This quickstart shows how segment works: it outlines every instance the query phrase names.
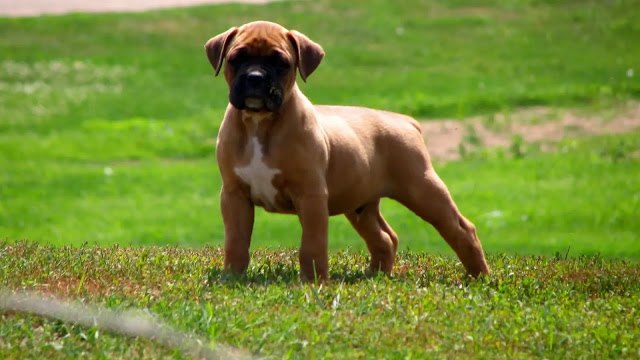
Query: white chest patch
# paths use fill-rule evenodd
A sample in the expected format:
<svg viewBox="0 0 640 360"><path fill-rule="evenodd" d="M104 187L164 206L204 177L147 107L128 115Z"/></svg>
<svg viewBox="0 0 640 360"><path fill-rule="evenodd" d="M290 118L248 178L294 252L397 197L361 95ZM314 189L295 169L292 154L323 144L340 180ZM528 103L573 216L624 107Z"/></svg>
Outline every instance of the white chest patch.
<svg viewBox="0 0 640 360"><path fill-rule="evenodd" d="M263 155L261 147L257 137L252 137L252 157L248 165L234 168L234 172L250 187L251 195L253 199L262 201L267 208L275 208L275 197L277 194L277 189L273 186L272 181L275 175L280 174L281 170L268 167L262 160Z"/></svg>

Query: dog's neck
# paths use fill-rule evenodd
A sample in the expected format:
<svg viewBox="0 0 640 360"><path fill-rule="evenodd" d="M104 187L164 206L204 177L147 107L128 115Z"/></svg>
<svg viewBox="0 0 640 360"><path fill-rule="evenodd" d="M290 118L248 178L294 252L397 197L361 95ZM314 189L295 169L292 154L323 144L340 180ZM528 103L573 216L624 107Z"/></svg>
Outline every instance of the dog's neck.
<svg viewBox="0 0 640 360"><path fill-rule="evenodd" d="M280 110L275 112L263 111L253 111L244 109L239 111L242 122L245 132L249 138L256 136L262 137L281 119L295 119L295 123L286 125L290 127L301 126L306 126L307 121L315 121L315 119L300 118L299 114L283 114ZM296 83L291 90L290 94L285 100L281 109L299 109L312 106L308 99L303 94Z"/></svg>
<svg viewBox="0 0 640 360"><path fill-rule="evenodd" d="M275 116L274 112L262 111L257 111L259 112L248 110L241 110L241 118L244 125L246 129L248 134L255 134L261 126L265 125L265 123L271 122Z"/></svg>

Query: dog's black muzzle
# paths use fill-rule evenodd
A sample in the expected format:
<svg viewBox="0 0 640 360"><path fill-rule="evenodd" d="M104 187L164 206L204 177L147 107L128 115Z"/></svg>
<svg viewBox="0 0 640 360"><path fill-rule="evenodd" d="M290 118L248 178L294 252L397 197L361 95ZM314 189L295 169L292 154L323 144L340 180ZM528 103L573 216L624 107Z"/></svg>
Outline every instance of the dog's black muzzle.
<svg viewBox="0 0 640 360"><path fill-rule="evenodd" d="M241 110L246 109L254 111L262 111L264 110L272 112L276 111L281 107L283 100L283 92L282 87L279 82L277 74L275 70L263 65L262 64L247 64L238 69L230 90L230 101L233 106Z"/></svg>

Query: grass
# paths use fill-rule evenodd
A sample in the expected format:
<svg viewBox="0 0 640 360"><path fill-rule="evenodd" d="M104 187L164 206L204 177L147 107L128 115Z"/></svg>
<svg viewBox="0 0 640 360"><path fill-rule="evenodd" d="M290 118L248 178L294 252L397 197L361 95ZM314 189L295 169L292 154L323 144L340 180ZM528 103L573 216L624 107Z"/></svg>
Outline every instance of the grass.
<svg viewBox="0 0 640 360"><path fill-rule="evenodd" d="M409 2L320 0L312 2L278 2L262 6L234 4L127 14L77 14L31 18L0 18L0 208L0 288L36 290L98 304L111 309L145 308L167 323L215 343L226 343L269 358L401 358L462 357L631 358L640 356L638 331L640 202L638 189L640 132L560 141L554 153L542 153L540 144L527 144L515 135L510 149L466 150L463 160L436 165L464 214L476 224L494 274L490 278L469 282L444 241L425 223L392 201L383 202L383 212L400 237L402 251L394 277L366 278L364 243L341 217L330 220L331 284L320 287L299 285L295 248L299 245L300 230L296 217L257 212L253 244L254 260L246 278L230 279L220 272L223 231L218 207L220 180L214 158L216 136L228 95L223 79L214 79L202 47L208 38L233 26L255 19L272 20L301 31L323 45L328 55L303 89L313 102L361 105L408 113L421 119L511 112L521 106L574 107L601 112L640 95L639 1L435 1ZM0 357L176 358L184 355L147 340L114 335L98 328L3 311L0 315ZM480 144L482 139L470 135L466 142Z"/></svg>
<svg viewBox="0 0 640 360"><path fill-rule="evenodd" d="M128 14L77 14L31 18L0 19L0 55L0 239L25 239L52 244L155 245L170 244L195 247L221 244L223 235L218 206L220 182L213 155L216 133L226 104L227 92L223 79L214 78L201 46L208 38L234 25L258 18L273 20L304 32L324 46L328 56L303 88L315 103L356 104L406 112L418 116L462 116L534 103L555 107L577 104L588 109L610 107L637 94L639 76L626 76L640 54L634 43L640 32L636 1L609 2L521 2L489 1L481 3L427 1L418 3L354 2L275 3L262 6L233 4ZM551 255L571 247L572 253L639 258L638 225L633 221L639 202L632 175L638 173L636 133L632 135L568 142L560 154L529 153L524 160L483 154L437 167L464 213L475 223L488 251ZM402 248L451 254L447 247L430 227L393 202L383 204L386 216L400 235ZM297 246L300 233L296 218L258 213L254 248ZM348 247L364 250L364 244L344 219L332 219L330 244L335 250ZM619 142L624 145L620 159L607 155ZM620 245L613 248L605 239Z"/></svg>
<svg viewBox="0 0 640 360"><path fill-rule="evenodd" d="M396 359L441 357L506 358L633 358L640 355L637 304L640 300L640 267L635 263L598 257L540 257L494 254L487 259L494 272L490 278L469 282L463 278L460 264L445 257L407 251L399 255L397 275L390 277L365 278L366 257L355 251L339 251L331 254L331 284L321 287L300 285L297 280L296 252L289 250L257 251L246 278L232 280L220 272L222 253L218 248L207 247L197 250L172 247L56 247L26 242L0 244L0 287L36 289L69 297L75 297L116 310L144 307L168 324L217 344L228 344L267 358L381 358ZM0 356L29 358L89 356L93 358L182 357L175 350L162 347L147 340L111 334L94 327L85 327L23 314L0 313Z"/></svg>
<svg viewBox="0 0 640 360"><path fill-rule="evenodd" d="M639 225L636 219L640 206L635 173L640 174L640 163L633 152L640 147L638 132L633 134L570 140L560 143L558 153L541 153L531 146L518 158L505 151L472 154L464 160L438 165L438 171L449 187L463 212L477 225L479 234L487 251L526 254L551 255L571 249L571 255L592 254L640 259ZM214 160L205 159L114 162L58 160L44 163L36 160L12 161L10 171L1 171L0 233L10 239L27 239L60 245L69 244L175 245L195 247L222 244L223 230L219 209L219 177ZM452 254L446 244L430 226L401 206L391 201L383 203L383 212L400 237L401 249L422 250L440 254ZM257 211L253 248L299 246L300 228L296 217ZM343 217L331 218L330 245L334 250L346 248L365 249L365 245Z"/></svg>
<svg viewBox="0 0 640 360"><path fill-rule="evenodd" d="M220 117L209 117L208 109L222 109L226 103L226 86L221 79L212 80L212 72L201 47L208 38L229 28L256 19L272 20L302 31L324 46L327 56L304 90L315 103L336 103L362 105L404 112L420 117L435 116L467 116L474 113L535 104L573 105L605 98L637 96L640 91L639 76L631 76L640 54L635 42L640 34L638 0L626 0L604 3L597 1L511 1L455 2L433 1L395 3L386 1L354 1L348 2L321 0L313 4L281 2L258 6L236 4L161 11L137 14L79 14L21 19L0 19L0 35L7 40L0 44L2 91L1 128L46 132L77 128L85 120L120 121L138 117L169 122L175 128L190 118L215 129Z"/></svg>

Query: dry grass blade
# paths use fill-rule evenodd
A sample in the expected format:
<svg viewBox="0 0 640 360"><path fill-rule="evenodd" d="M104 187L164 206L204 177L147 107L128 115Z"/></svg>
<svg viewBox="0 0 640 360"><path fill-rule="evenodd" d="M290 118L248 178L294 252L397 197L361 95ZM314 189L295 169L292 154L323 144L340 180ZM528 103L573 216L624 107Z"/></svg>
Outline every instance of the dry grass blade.
<svg viewBox="0 0 640 360"><path fill-rule="evenodd" d="M140 310L133 310L115 311L103 307L82 304L32 292L11 292L4 290L0 290L0 310L30 313L45 317L83 325L89 327L96 327L108 331L134 337L142 337L159 343L167 347L182 350L186 356L205 359L249 359L253 358L248 352L225 345L218 344L213 348L207 345L207 341L192 334L185 333L155 319L150 314Z"/></svg>

